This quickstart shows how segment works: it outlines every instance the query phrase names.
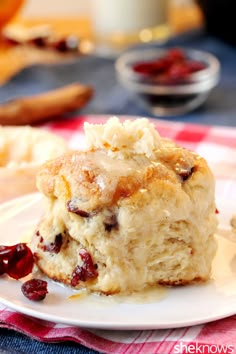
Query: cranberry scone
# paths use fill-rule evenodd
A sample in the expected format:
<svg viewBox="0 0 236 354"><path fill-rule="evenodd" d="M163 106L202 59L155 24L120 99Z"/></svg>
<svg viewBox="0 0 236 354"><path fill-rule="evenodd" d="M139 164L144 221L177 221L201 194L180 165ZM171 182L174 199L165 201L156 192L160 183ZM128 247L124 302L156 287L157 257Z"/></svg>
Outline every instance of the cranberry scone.
<svg viewBox="0 0 236 354"><path fill-rule="evenodd" d="M73 151L47 162L40 168L37 178L37 187L46 198L46 211L39 223L32 238L32 246L36 264L48 277L78 289L82 288L106 294L123 293L132 293L158 284L175 285L207 280L210 276L212 260L216 251L216 242L213 236L217 226L217 219L215 213L214 178L205 160L195 153L176 145L173 141L160 137L153 124L146 119L129 120L122 122L114 117L108 120L106 124L85 124L84 128L87 142L87 149L83 151Z"/></svg>

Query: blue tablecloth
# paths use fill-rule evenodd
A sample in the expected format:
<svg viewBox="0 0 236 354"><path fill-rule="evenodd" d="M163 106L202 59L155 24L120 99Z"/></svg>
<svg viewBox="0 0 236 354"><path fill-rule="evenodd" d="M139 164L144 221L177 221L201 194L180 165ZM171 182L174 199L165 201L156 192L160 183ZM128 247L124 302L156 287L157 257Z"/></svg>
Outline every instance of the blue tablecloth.
<svg viewBox="0 0 236 354"><path fill-rule="evenodd" d="M19 73L6 84L0 88L0 102L24 95L34 94L58 87L68 83L77 81L89 84L95 88L95 95L86 108L79 112L79 114L101 114L118 115L122 114L129 115L147 116L152 117L130 94L125 91L117 81L114 66L114 59L92 56L80 58L69 63L54 65L36 65L25 69ZM195 111L185 115L168 119L174 121L186 121L193 123L236 126L236 48L230 46L212 37L207 36L201 31L187 34L171 40L164 46L180 46L205 50L215 55L221 61L221 78L219 84L212 92L204 106ZM28 338L21 334L5 329L0 329L0 344L6 348L23 353L82 353L96 353L77 344L72 343L50 344L40 343Z"/></svg>

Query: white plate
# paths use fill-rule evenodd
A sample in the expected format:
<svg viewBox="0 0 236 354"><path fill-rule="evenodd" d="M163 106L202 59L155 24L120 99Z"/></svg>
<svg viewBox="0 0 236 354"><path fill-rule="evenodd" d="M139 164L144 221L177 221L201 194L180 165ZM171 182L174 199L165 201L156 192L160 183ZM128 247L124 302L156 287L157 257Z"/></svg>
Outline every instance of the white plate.
<svg viewBox="0 0 236 354"><path fill-rule="evenodd" d="M212 280L206 284L172 288L164 292L160 291L160 296L156 296L158 301L146 303L128 302L124 298L123 302L114 300L108 297L94 296L87 296L80 298L68 299L75 292L52 281L48 280L49 293L43 302L31 302L23 296L20 289L22 281L16 281L4 276L0 277L0 302L18 311L31 316L51 321L90 328L117 329L156 329L173 328L198 324L226 317L236 313L236 242L226 238L230 235L229 220L233 211L233 203L217 201L218 208L223 211L219 214L220 220L221 236L217 236L219 244L218 252L213 264ZM37 194L33 194L11 201L0 206L0 244L9 244L22 242L22 235L36 224L43 210L41 196Z"/></svg>

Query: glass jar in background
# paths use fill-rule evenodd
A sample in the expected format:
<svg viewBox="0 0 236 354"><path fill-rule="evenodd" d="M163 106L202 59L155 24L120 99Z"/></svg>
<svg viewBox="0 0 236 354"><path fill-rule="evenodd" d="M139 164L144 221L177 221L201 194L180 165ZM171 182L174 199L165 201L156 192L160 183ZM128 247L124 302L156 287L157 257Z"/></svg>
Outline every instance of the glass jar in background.
<svg viewBox="0 0 236 354"><path fill-rule="evenodd" d="M97 46L102 51L118 51L124 49L129 45L139 42L147 42L153 39L162 39L169 35L167 22L168 16L168 6L169 0L118 0L114 1L108 0L91 0L91 17L94 39Z"/></svg>
<svg viewBox="0 0 236 354"><path fill-rule="evenodd" d="M24 0L0 0L0 32L4 26L13 18L25 2Z"/></svg>

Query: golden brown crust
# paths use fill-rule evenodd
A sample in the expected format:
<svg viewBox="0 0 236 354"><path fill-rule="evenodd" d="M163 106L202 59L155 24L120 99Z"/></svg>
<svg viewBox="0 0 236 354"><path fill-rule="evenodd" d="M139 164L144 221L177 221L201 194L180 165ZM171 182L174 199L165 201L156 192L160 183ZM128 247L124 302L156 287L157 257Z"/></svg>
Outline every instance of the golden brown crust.
<svg viewBox="0 0 236 354"><path fill-rule="evenodd" d="M129 159L116 161L111 157L105 155L103 151L74 152L70 152L57 159L48 162L42 166L38 174L37 183L38 189L44 194L49 197L54 197L65 200L74 199L80 209L90 211L113 205L120 199L129 197L142 188L149 188L150 184L166 181L174 185L178 184L182 185L183 180L190 178L194 169L194 174L199 173L204 174L208 173L208 168L205 161L192 152L182 149L172 143L172 146L168 141L168 154L164 149L157 152L158 158L155 162L143 156L134 159L130 158Z"/></svg>

